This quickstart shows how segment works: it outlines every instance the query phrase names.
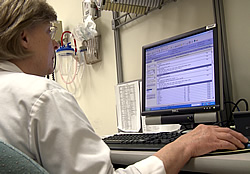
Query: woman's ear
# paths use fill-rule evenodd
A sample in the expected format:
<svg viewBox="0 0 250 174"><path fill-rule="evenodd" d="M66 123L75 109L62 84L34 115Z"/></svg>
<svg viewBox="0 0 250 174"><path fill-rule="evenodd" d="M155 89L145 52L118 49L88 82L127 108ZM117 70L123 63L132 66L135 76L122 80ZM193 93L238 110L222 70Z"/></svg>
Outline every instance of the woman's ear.
<svg viewBox="0 0 250 174"><path fill-rule="evenodd" d="M24 30L21 34L21 43L24 48L28 48L28 41L27 34L27 30Z"/></svg>

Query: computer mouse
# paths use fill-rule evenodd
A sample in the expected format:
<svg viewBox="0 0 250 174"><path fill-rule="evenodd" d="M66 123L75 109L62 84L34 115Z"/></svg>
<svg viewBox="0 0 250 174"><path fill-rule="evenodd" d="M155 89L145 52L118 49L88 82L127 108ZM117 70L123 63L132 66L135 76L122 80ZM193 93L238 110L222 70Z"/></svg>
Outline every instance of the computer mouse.
<svg viewBox="0 0 250 174"><path fill-rule="evenodd" d="M246 143L242 143L245 145L245 149L250 149L250 141Z"/></svg>

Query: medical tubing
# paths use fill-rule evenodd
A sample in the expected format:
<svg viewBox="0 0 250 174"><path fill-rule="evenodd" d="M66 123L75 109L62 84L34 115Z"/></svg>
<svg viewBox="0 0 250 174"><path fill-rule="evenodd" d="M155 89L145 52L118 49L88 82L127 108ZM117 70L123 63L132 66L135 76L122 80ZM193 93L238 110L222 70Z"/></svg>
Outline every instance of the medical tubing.
<svg viewBox="0 0 250 174"><path fill-rule="evenodd" d="M63 82L67 84L71 84L75 79L77 74L77 62L75 59L76 63L75 72L73 77L71 81L66 81L61 73L61 67L59 71L62 81L63 79ZM69 31L64 31L61 36L61 46L63 46L63 37L65 33L68 33L72 35L74 41L75 49L75 56L77 52L77 47L75 38L74 37L73 33L72 33ZM68 77L67 79L69 79L69 74Z"/></svg>
<svg viewBox="0 0 250 174"><path fill-rule="evenodd" d="M73 34L74 33L72 33L69 31L64 31L61 36L61 46L63 46L63 37L65 33L68 33L72 35L74 41L75 49L75 56L77 52L77 47L75 38Z"/></svg>
<svg viewBox="0 0 250 174"><path fill-rule="evenodd" d="M61 77L61 78L65 84L70 84L75 80L77 73L77 61L75 60L76 61L75 68L75 72L73 78L72 77L71 81L66 81L61 73L61 66L60 69L59 73ZM67 79L69 79L69 74L68 77ZM74 60L74 59L73 58L73 60Z"/></svg>

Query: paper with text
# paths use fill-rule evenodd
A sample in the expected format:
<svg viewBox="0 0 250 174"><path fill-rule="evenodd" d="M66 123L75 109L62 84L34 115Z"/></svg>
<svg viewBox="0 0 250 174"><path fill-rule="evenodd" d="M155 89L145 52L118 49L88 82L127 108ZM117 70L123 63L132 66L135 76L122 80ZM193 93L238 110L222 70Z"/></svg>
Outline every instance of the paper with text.
<svg viewBox="0 0 250 174"><path fill-rule="evenodd" d="M131 81L133 82L128 82L116 85L116 92L117 112L117 120L118 128L120 131L127 132L138 132L141 128L141 120L140 99L140 92L139 81Z"/></svg>

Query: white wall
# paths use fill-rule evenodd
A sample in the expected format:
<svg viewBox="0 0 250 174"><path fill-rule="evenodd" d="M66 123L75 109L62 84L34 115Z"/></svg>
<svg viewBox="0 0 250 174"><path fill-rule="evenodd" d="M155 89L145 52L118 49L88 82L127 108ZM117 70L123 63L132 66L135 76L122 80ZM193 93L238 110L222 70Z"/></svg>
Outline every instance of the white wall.
<svg viewBox="0 0 250 174"><path fill-rule="evenodd" d="M136 79L141 78L141 47L144 45L164 39L172 36L192 30L210 24L214 23L213 13L212 2L211 0L177 0L177 2L172 2L166 5L160 10L154 11L146 16L141 18L136 21L129 24L122 28L121 29L122 52L124 69L124 80L127 81Z"/></svg>
<svg viewBox="0 0 250 174"><path fill-rule="evenodd" d="M230 64L233 87L234 102L241 98L246 98L250 103L250 91L249 93L250 85L250 19L249 21L250 15L250 0L241 0L237 1L233 0L224 0L225 13L228 44ZM244 106L242 102L241 107L243 111L245 108L245 104Z"/></svg>
<svg viewBox="0 0 250 174"><path fill-rule="evenodd" d="M121 48L123 61L124 79L126 81L141 79L141 47L147 44L188 31L210 24L214 22L212 0L179 0L168 4L161 9L148 14L148 15L130 23L121 28ZM112 13L108 11L102 11L102 17L96 20L97 25L97 29L101 35L101 54L103 61L92 66L85 67L84 76L78 85L78 92L75 96L98 134L103 135L111 134L117 132L116 123L115 100L114 86L116 85L116 69L115 54L113 32L111 28ZM248 66L250 62L249 55L250 38L249 31L249 14L250 0L244 0L237 1L233 0L224 0L225 10L227 22L228 39L233 82L233 87L235 100L241 97L246 97L250 102L250 94L247 94L250 86L249 70ZM54 7L58 14L58 19L63 21L64 28L70 30L80 22L82 21L81 0L75 0L70 2L65 0L47 0ZM61 83L59 76L58 81Z"/></svg>
<svg viewBox="0 0 250 174"><path fill-rule="evenodd" d="M83 75L83 79L77 79L75 84L77 89L75 96L79 104L89 119L95 130L99 135L104 135L111 134L117 132L116 123L115 100L115 96L114 87L116 83L116 67L115 63L114 50L114 43L113 35L111 27L111 13L107 12L103 12L101 18L96 20L97 26L98 31L101 36L101 56L103 61L95 64L91 66L86 66ZM56 11L58 16L58 20L62 20L64 30L68 30L72 31L73 28L79 24L82 20L81 0L67 1L69 0L48 0L47 2L53 6ZM57 81L65 86L57 72ZM76 87L73 84L68 87L71 89ZM76 44L80 46L80 42ZM72 89L71 92L75 92Z"/></svg>

